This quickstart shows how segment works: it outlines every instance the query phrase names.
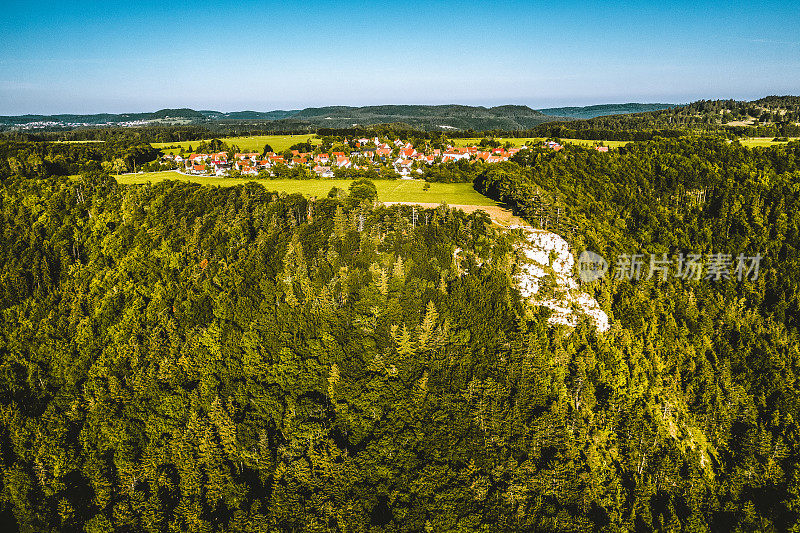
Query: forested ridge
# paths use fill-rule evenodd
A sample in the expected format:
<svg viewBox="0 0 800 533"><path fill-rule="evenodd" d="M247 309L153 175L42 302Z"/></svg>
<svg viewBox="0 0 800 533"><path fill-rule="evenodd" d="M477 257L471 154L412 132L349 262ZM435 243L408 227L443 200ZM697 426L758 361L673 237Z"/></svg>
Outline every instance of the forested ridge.
<svg viewBox="0 0 800 533"><path fill-rule="evenodd" d="M318 201L271 192L254 183L221 189L176 182L124 187L91 165L80 178L57 177L40 168L3 166L0 202L0 516L9 530L42 531L796 531L800 509L798 409L798 259L800 143L751 150L715 137L649 140L605 153L577 146L523 151L511 162L442 172L472 172L476 189L515 208L528 222L563 234L577 251L590 248L609 258L624 252L761 253L764 258L758 280L602 280L588 286L612 321L612 330L599 335L587 320L574 329L547 327L547 311L524 304L514 284L521 233L496 228L485 215L440 208L413 213L409 207L374 205L368 183ZM38 148L20 143L2 153L21 162Z"/></svg>

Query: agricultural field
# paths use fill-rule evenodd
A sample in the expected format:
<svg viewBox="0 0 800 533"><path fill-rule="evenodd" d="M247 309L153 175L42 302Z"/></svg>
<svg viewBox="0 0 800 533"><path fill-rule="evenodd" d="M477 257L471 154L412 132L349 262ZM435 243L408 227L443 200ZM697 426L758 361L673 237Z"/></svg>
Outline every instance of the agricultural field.
<svg viewBox="0 0 800 533"><path fill-rule="evenodd" d="M421 203L438 204L442 202L453 205L497 206L495 202L475 191L470 183L430 183L430 190L422 190L426 182L419 180L375 180L379 200L386 202ZM137 184L167 180L178 180L195 182L203 185L224 186L231 186L253 181L260 183L267 189L289 193L300 193L306 196L326 196L333 187L348 188L352 180L319 179L307 180L256 180L184 175L174 171L119 175L115 177L119 184Z"/></svg>
<svg viewBox="0 0 800 533"><path fill-rule="evenodd" d="M600 141L576 139L560 139L564 143L587 146L594 146L600 143L611 148L617 148L625 145L632 141ZM530 146L543 142L545 138L495 138L495 140L503 144L509 140L513 145L518 147L524 145ZM462 147L478 145L482 138L462 138L452 140L454 146Z"/></svg>
<svg viewBox="0 0 800 533"><path fill-rule="evenodd" d="M767 147L776 145L781 144L786 144L788 141L773 141L773 138L754 138L740 139L739 142L744 146L751 147ZM798 140L799 138L796 137L788 139L791 141Z"/></svg>
<svg viewBox="0 0 800 533"><path fill-rule="evenodd" d="M267 143L277 152L281 152L298 143L310 141L314 144L318 144L322 141L314 138L315 134L298 134L294 135L275 135L257 136L225 137L220 139L229 146L237 145L242 151L249 152L261 152ZM197 140L192 141L158 143L151 143L153 147L161 150L165 153L179 153L181 147L188 152L190 147L196 147L203 141Z"/></svg>

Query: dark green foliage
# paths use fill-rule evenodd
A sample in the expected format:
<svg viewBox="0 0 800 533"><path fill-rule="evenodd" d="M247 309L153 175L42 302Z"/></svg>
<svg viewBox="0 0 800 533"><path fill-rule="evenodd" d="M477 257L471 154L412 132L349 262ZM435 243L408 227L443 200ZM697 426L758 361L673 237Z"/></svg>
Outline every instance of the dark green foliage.
<svg viewBox="0 0 800 533"><path fill-rule="evenodd" d="M368 179L361 178L352 182L349 187L349 194L348 199L353 205L357 205L363 202L372 203L376 200L378 196L377 189L373 182Z"/></svg>
<svg viewBox="0 0 800 533"><path fill-rule="evenodd" d="M300 143L297 143L291 146L289 150L297 150L303 153L309 153L314 151L314 145L310 142L304 142Z"/></svg>
<svg viewBox="0 0 800 533"><path fill-rule="evenodd" d="M797 244L800 240L800 143L754 151L718 139L660 140L605 153L569 145L559 152L536 148L506 164L476 166L476 188L512 205L533 223L556 227L579 249L590 248L610 257L621 251L761 251L765 258L758 281L602 281L592 289L614 325L601 336L586 321L573 330L547 327L547 314L523 303L513 285L519 234L496 229L482 211L467 215L444 207L413 212L411 206L376 207L349 197L371 198L369 182L356 182L346 199L334 194L316 201L274 193L252 183L215 189L181 182L122 187L108 176L91 172L79 178L22 176L3 166L0 216L0 518L25 531L783 531L798 525L800 444ZM36 146L1 146L6 157L35 152Z"/></svg>
<svg viewBox="0 0 800 533"><path fill-rule="evenodd" d="M477 174L480 172L484 165L480 163L474 163L467 160L461 160L457 161L423 166L423 177L425 181L430 182L458 183L463 182L472 182Z"/></svg>

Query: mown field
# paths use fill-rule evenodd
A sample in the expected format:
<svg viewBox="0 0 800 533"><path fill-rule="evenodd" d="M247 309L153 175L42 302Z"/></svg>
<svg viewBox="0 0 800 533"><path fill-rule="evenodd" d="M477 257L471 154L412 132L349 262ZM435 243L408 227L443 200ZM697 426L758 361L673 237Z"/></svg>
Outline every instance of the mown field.
<svg viewBox="0 0 800 533"><path fill-rule="evenodd" d="M579 145L589 146L593 146L598 143L602 142L602 144L611 148L616 148L627 144L631 141L599 141L576 139L561 139L562 142ZM538 144L545 140L544 138L495 138L495 140L503 144L509 140L514 146L531 145ZM482 138L462 138L453 140L454 145L461 147L478 145Z"/></svg>
<svg viewBox="0 0 800 533"><path fill-rule="evenodd" d="M220 139L230 146L236 145L242 150L248 152L261 152L267 143L277 152L281 152L298 143L310 141L315 144L321 143L320 139L314 139L314 134L299 134L295 135L275 135L259 136L225 137ZM197 147L202 141L196 140L192 141L157 143L151 143L153 147L161 150L165 153L179 153L181 146L185 151L189 151L189 147Z"/></svg>
<svg viewBox="0 0 800 533"><path fill-rule="evenodd" d="M424 182L420 180L376 180L375 183L380 201L389 202L440 203L443 201L452 205L467 205L496 206L495 202L475 191L470 183L430 183L430 190L423 190ZM306 196L326 196L333 187L348 188L352 180L317 179L313 180L254 180L197 176L188 176L172 171L120 175L115 177L120 184L137 184L167 180L178 180L195 182L203 185L224 186L231 186L251 181L263 184L267 189L289 193L300 193Z"/></svg>

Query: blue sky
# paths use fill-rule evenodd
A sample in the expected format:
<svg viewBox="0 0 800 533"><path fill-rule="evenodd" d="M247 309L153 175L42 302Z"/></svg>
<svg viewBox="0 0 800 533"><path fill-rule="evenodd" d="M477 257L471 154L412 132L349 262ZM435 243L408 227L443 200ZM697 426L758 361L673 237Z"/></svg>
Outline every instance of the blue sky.
<svg viewBox="0 0 800 533"><path fill-rule="evenodd" d="M570 2L414 2L257 2L253 1L183 2L20 2L10 0L0 21L0 114L130 112L179 107L227 111L286 109L328 105L425 104L460 103L472 105L525 104L535 108L633 101L681 103L704 98L752 99L771 94L800 94L800 6L792 2Z"/></svg>

